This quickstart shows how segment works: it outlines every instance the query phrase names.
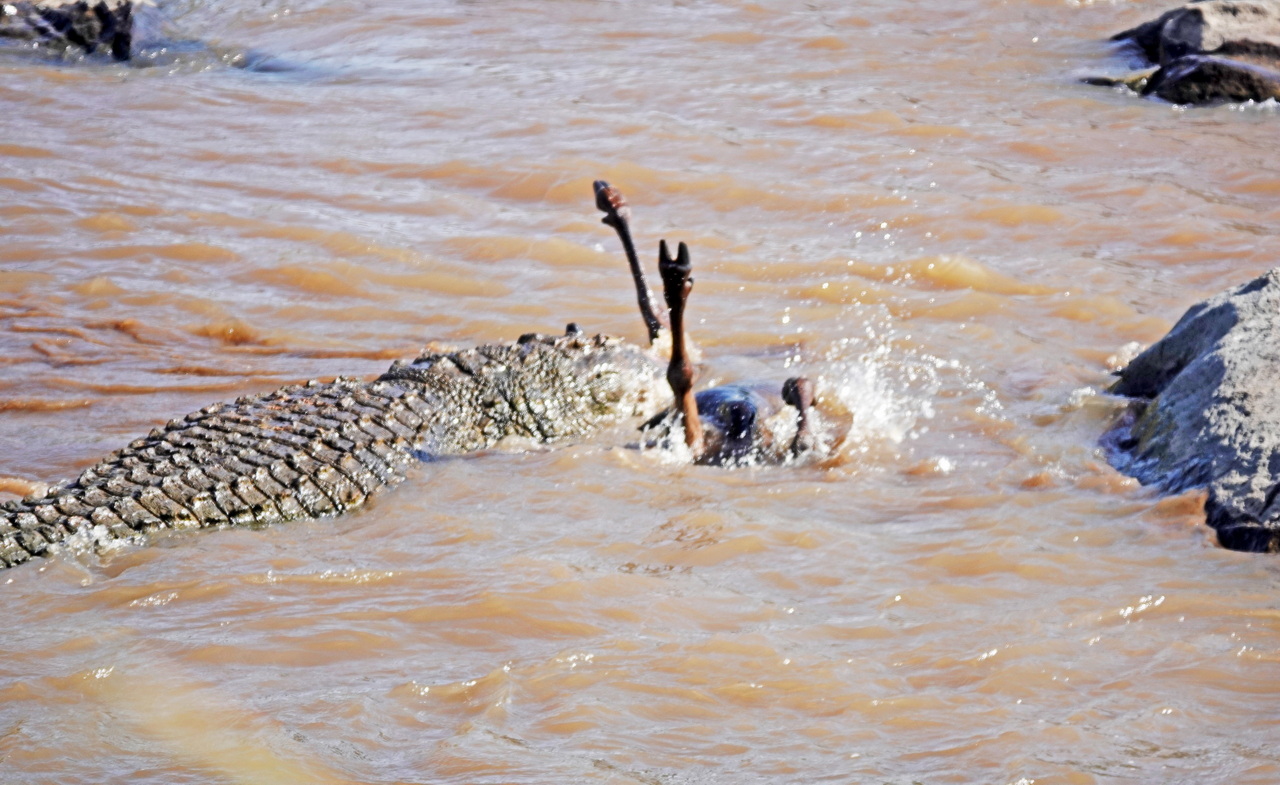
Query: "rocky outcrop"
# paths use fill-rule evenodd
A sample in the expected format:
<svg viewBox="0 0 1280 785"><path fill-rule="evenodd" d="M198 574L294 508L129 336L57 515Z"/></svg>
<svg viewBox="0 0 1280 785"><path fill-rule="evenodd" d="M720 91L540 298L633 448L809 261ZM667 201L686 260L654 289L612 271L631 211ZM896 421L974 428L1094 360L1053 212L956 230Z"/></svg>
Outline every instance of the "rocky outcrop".
<svg viewBox="0 0 1280 785"><path fill-rule="evenodd" d="M0 3L0 37L41 42L53 46L76 49L90 54L99 53L107 54L121 62L130 58L133 38L133 20L135 8L142 0L6 0Z"/></svg>
<svg viewBox="0 0 1280 785"><path fill-rule="evenodd" d="M1280 0L1200 0L1169 11L1158 18L1116 35L1112 40L1127 43L1156 69L1119 81L1130 85L1145 95L1153 95L1178 104L1203 104L1219 102L1259 101L1280 97Z"/></svg>
<svg viewBox="0 0 1280 785"><path fill-rule="evenodd" d="M1215 57L1187 55L1154 72L1147 80L1142 92L1147 95L1153 95L1176 104L1208 104L1221 102L1262 101L1280 98L1280 72L1248 63Z"/></svg>
<svg viewBox="0 0 1280 785"><path fill-rule="evenodd" d="M670 399L660 366L643 350L614 338L585 336L572 328L562 337L529 335L512 344L488 345L454 353L425 355L410 363L399 362L373 382L346 379L286 387L266 394L210 406L156 430L40 496L0 504L0 568L15 566L70 541L96 547L162 529L267 524L344 512L362 505L369 497L403 480L409 467L425 457L459 454L490 447L505 437L518 436L544 442L585 435L613 423L652 414Z"/></svg>
<svg viewBox="0 0 1280 785"><path fill-rule="evenodd" d="M1280 367L1280 272L1278 268L1255 280L1191 307L1166 336L1135 358L1121 373L1111 392L1137 399L1131 415L1110 436L1115 466L1143 482L1173 493L1203 486L1208 489L1207 521L1225 547L1244 551L1280 552Z"/></svg>

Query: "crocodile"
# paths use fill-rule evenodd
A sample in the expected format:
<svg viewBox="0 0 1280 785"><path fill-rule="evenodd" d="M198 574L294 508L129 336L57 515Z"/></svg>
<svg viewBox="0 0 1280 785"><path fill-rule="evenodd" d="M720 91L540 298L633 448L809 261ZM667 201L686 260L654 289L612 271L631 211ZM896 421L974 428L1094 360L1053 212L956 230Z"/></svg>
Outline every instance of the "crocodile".
<svg viewBox="0 0 1280 785"><path fill-rule="evenodd" d="M373 382L343 377L324 383L313 381L206 407L157 429L85 470L78 478L54 485L42 494L0 504L0 567L13 567L71 541L98 548L160 530L236 525L259 526L346 512L405 479L409 469L424 458L465 454L489 447L510 436L548 442L584 436L609 425L649 415L667 402L661 366L646 349L612 336L587 336L572 324L563 336L529 334L512 343L487 345L449 353L427 353L410 362L399 361Z"/></svg>
<svg viewBox="0 0 1280 785"><path fill-rule="evenodd" d="M399 361L372 382L343 376L326 383L314 381L203 408L126 445L71 479L22 499L0 503L0 568L13 567L72 543L100 549L167 529L268 525L347 512L406 479L411 468L422 461L484 450L511 436L546 443L586 436L612 425L647 419L641 428L668 444L681 431L694 463L716 465L787 462L813 450L819 439L812 418L814 396L807 378L788 378L779 401L744 385L728 385L692 393L695 376L683 320L692 280L688 249L682 242L674 258L663 240L658 260L671 326L658 318L632 243L627 205L618 189L597 180L596 203L622 239L651 345L645 347L606 335L588 336L572 323L560 337L529 333L512 343L485 345L449 353L429 352L411 361ZM669 360L660 359L663 346L670 346Z"/></svg>

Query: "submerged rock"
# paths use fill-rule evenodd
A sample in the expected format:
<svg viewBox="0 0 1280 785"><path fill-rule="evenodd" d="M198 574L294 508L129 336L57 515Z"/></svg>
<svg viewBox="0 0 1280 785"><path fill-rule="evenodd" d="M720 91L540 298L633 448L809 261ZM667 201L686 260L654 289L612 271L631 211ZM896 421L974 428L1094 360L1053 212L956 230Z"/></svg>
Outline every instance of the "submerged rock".
<svg viewBox="0 0 1280 785"><path fill-rule="evenodd" d="M1111 392L1136 399L1131 415L1116 427L1108 440L1116 449L1111 460L1119 470L1171 493L1202 487L1208 488L1207 521L1227 549L1280 553L1280 383L1280 267L1255 280L1192 306L1166 336L1138 356L1121 373Z"/></svg>
<svg viewBox="0 0 1280 785"><path fill-rule="evenodd" d="M102 52L119 61L128 60L131 56L134 8L139 3L134 0L34 0L11 0L0 4L0 37L34 41L65 48L74 48L90 54Z"/></svg>
<svg viewBox="0 0 1280 785"><path fill-rule="evenodd" d="M1151 71L1117 79L1087 79L1094 84L1124 84L1146 95L1153 95L1178 104L1206 104L1222 102L1261 101L1280 98L1280 0L1198 0L1167 12L1156 19L1115 35L1112 40L1128 44L1155 68Z"/></svg>

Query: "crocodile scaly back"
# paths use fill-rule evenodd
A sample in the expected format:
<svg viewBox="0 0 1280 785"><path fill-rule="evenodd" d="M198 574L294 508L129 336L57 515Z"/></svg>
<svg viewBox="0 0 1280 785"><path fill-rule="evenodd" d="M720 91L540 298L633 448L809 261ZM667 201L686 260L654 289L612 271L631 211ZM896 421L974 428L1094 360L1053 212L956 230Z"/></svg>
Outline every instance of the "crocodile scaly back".
<svg viewBox="0 0 1280 785"><path fill-rule="evenodd" d="M157 530L234 525L257 526L340 513L362 505L370 496L403 480L420 455L460 454L488 447L510 435L545 441L581 436L622 419L651 414L664 402L658 367L638 348L614 338L573 333L559 337L529 335L512 344L488 345L454 353L425 355L410 363L398 363L372 383L343 377L329 383L310 382L207 407L155 430L84 471L78 479L53 486L45 495L0 504L0 567L12 567L67 541L101 546Z"/></svg>

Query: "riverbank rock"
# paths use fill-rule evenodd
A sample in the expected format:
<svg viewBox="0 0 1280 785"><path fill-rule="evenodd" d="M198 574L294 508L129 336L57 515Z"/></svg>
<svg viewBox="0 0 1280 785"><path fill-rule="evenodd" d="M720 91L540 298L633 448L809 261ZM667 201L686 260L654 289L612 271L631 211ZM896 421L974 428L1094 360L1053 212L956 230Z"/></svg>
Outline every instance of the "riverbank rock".
<svg viewBox="0 0 1280 785"><path fill-rule="evenodd" d="M1280 553L1280 369L1280 268L1255 280L1192 306L1166 336L1138 356L1121 373L1111 392L1136 399L1130 413L1104 441L1114 448L1111 461L1120 470L1171 494L1200 487L1208 488L1207 521L1227 549Z"/></svg>
<svg viewBox="0 0 1280 785"><path fill-rule="evenodd" d="M40 42L51 46L82 51L89 54L104 53L119 61L129 60L131 54L133 35L133 17L137 0L35 0L10 0L0 3L0 37Z"/></svg>
<svg viewBox="0 0 1280 785"><path fill-rule="evenodd" d="M1145 95L1153 95L1178 104L1202 104L1280 99L1280 0L1199 0L1169 11L1156 19L1115 35L1112 40L1126 44L1143 57L1155 70L1109 82L1126 84ZM1106 80L1088 80L1101 83Z"/></svg>

